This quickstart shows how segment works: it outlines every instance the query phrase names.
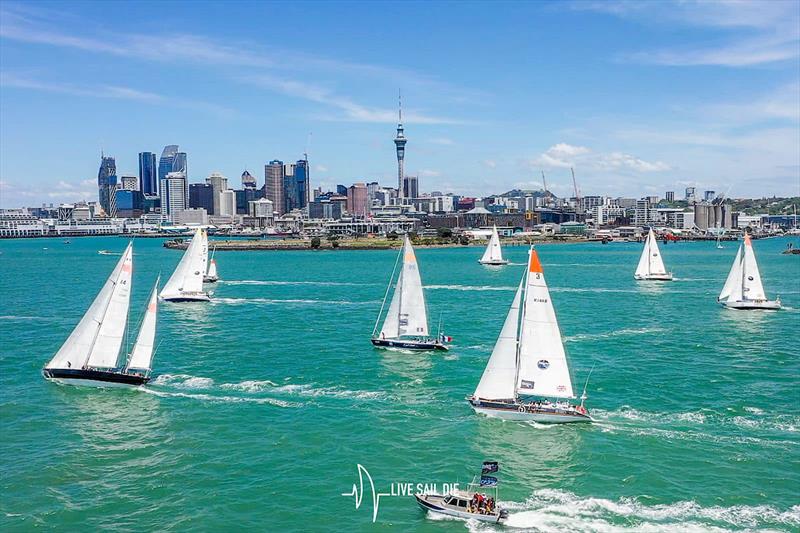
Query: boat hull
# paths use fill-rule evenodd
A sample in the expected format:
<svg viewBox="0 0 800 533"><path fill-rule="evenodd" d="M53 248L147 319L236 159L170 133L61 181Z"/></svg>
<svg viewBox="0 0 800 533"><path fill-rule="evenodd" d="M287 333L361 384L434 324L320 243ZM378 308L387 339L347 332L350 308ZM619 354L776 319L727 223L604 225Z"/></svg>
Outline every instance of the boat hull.
<svg viewBox="0 0 800 533"><path fill-rule="evenodd" d="M483 265L494 266L502 266L507 265L509 264L509 260L503 260L487 261L479 260L478 262Z"/></svg>
<svg viewBox="0 0 800 533"><path fill-rule="evenodd" d="M210 301L210 297L204 292L199 293L185 293L174 295L159 296L161 300L169 302L206 302Z"/></svg>
<svg viewBox="0 0 800 533"><path fill-rule="evenodd" d="M427 351L438 350L445 351L449 350L449 347L441 343L433 341L421 341L394 339L383 339L373 338L371 341L374 347L385 349L411 350L416 351Z"/></svg>
<svg viewBox="0 0 800 533"><path fill-rule="evenodd" d="M414 495L419 506L425 511L448 515L468 520L475 520L494 523L501 523L507 519L507 511L501 510L491 514L472 513L451 508L447 506L443 503L445 496L439 495Z"/></svg>
<svg viewBox="0 0 800 533"><path fill-rule="evenodd" d="M638 281L673 281L673 277L672 274L665 274L661 275L655 274L641 276L635 275L634 278Z"/></svg>
<svg viewBox="0 0 800 533"><path fill-rule="evenodd" d="M150 379L148 376L119 372L95 370L69 369L43 369L42 374L47 379L62 384L97 387L138 387L147 383Z"/></svg>
<svg viewBox="0 0 800 533"><path fill-rule="evenodd" d="M468 398L469 403L477 413L492 417L515 421L531 421L541 423L565 423L588 422L593 421L587 412L580 412L574 407L568 410L557 408L534 408L530 406L517 403L493 402Z"/></svg>
<svg viewBox="0 0 800 533"><path fill-rule="evenodd" d="M203 282L204 283L216 283L218 280L218 278L216 277L204 277Z"/></svg>
<svg viewBox="0 0 800 533"><path fill-rule="evenodd" d="M735 301L731 302L725 301L719 303L728 309L745 310L777 310L781 309L781 302L777 300L775 301Z"/></svg>

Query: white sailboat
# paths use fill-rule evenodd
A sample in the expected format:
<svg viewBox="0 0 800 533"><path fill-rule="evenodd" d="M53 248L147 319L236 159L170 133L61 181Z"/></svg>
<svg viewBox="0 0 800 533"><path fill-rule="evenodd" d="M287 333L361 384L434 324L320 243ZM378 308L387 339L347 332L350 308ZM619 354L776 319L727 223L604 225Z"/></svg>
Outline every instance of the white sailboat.
<svg viewBox="0 0 800 533"><path fill-rule="evenodd" d="M214 258L215 252L215 248L212 252L212 256L209 262L208 270L203 279L203 283L216 283L219 279L216 262Z"/></svg>
<svg viewBox="0 0 800 533"><path fill-rule="evenodd" d="M528 269L521 281L498 339L479 383L473 395L467 399L477 413L510 420L531 421L547 423L566 423L592 420L584 406L585 390L580 405L572 405L568 400L575 398L567 359L557 320L543 272L536 250L531 246Z"/></svg>
<svg viewBox="0 0 800 533"><path fill-rule="evenodd" d="M79 323L59 350L43 369L44 378L61 383L97 386L138 386L149 382L149 367L156 320L154 306L151 316L146 316L135 345L131 359L136 365L126 364L121 371L117 365L127 326L133 265L132 242L126 249L107 281ZM146 360L146 369L140 365Z"/></svg>
<svg viewBox="0 0 800 533"><path fill-rule="evenodd" d="M479 261L480 264L498 266L507 265L509 261L503 259L502 250L496 224L492 229L492 233L486 249L482 257Z"/></svg>
<svg viewBox="0 0 800 533"><path fill-rule="evenodd" d="M759 309L776 310L781 308L780 298L770 301L766 296L749 234L745 234L744 243L740 246L718 300L723 306L733 309Z"/></svg>
<svg viewBox="0 0 800 533"><path fill-rule="evenodd" d="M673 277L672 273L666 271L660 252L655 235L651 227L648 233L642 253L634 277L637 280L673 281Z"/></svg>
<svg viewBox="0 0 800 533"><path fill-rule="evenodd" d="M203 291L203 278L207 270L208 251L207 236L203 228L198 228L191 242L178 265L160 293L161 299L174 302L197 301L210 301L208 294Z"/></svg>
<svg viewBox="0 0 800 533"><path fill-rule="evenodd" d="M434 339L429 336L427 313L422 284L414 251L407 234L401 252L402 264L397 280L395 290L382 327L378 334L377 330L394 277L393 273L370 341L375 347L415 350L445 350L449 348L444 343L448 338L440 334Z"/></svg>

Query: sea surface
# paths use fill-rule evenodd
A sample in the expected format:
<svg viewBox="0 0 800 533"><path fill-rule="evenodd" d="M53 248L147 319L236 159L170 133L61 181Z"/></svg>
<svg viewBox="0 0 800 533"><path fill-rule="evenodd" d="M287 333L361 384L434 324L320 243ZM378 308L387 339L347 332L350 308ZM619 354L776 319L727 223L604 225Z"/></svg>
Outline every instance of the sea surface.
<svg viewBox="0 0 800 533"><path fill-rule="evenodd" d="M500 498L512 512L508 526L535 531L799 531L800 523L800 256L780 255L790 238L758 240L754 244L768 296L779 295L786 308L778 312L730 311L715 302L739 243L680 243L661 246L665 262L677 277L673 283L637 283L633 278L641 244L551 244L538 247L567 348L577 392L588 379L588 402L595 424L550 426L501 421L475 415L464 399L476 386L524 270L526 248L506 248L513 265L502 268L481 267L479 247L417 250L433 330L440 320L454 340L451 352L415 354L374 350L369 341L396 256L396 251L217 252L221 282L213 286L211 304L161 304L153 382L141 390L95 389L61 386L43 380L40 370L72 331L120 257L97 254L98 250L123 251L128 240L116 237L0 241L0 531L54 530L161 531L496 531L497 526L426 516L409 496L391 496L403 483L468 483L484 459L500 461ZM155 276L169 277L182 252L164 249L160 239L135 240L131 328L134 335ZM351 492L359 480L357 464L366 469L380 498L374 524L372 488L366 475L359 509Z"/></svg>

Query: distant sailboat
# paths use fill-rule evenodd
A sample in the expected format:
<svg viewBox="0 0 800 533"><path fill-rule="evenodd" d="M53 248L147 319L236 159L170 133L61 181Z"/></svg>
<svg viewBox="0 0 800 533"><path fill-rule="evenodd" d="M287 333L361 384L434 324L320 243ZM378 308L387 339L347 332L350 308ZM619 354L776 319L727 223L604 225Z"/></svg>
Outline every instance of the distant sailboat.
<svg viewBox="0 0 800 533"><path fill-rule="evenodd" d="M560 423L588 421L592 420L584 406L585 390L580 405L572 405L566 400L574 398L569 367L557 320L543 272L536 250L530 247L528 270L521 280L505 322L480 381L473 395L467 399L477 413L512 420ZM536 397L540 399L525 401L522 397Z"/></svg>
<svg viewBox="0 0 800 533"><path fill-rule="evenodd" d="M493 265L497 266L506 265L510 262L503 259L502 250L498 233L496 226L493 226L490 239L486 249L482 257L478 262L485 265Z"/></svg>
<svg viewBox="0 0 800 533"><path fill-rule="evenodd" d="M43 370L44 378L61 383L96 386L138 386L149 382L150 362L152 358L152 347L155 333L156 313L154 299L158 281L153 290L145 317L129 360L120 371L118 361L127 325L131 289L132 269L132 242L126 249L107 281L73 332Z"/></svg>
<svg viewBox="0 0 800 533"><path fill-rule="evenodd" d="M203 291L203 278L207 270L208 250L207 237L205 231L198 227L191 242L178 265L160 293L161 299L174 302L197 301L210 301L208 294Z"/></svg>
<svg viewBox="0 0 800 533"><path fill-rule="evenodd" d="M208 270L203 280L204 283L216 283L219 279L216 262L214 258L215 248L212 252L212 256L209 262Z"/></svg>
<svg viewBox="0 0 800 533"><path fill-rule="evenodd" d="M401 252L402 264L393 296L380 333L376 334L378 325L394 278L393 274L374 329L371 341L375 347L415 350L448 350L444 342L449 339L440 333L436 339L430 338L427 320L427 314L422 284L414 251L407 234Z"/></svg>
<svg viewBox="0 0 800 533"><path fill-rule="evenodd" d="M779 297L772 301L768 300L763 287L750 236L749 234L745 234L743 243L739 248L728 276L718 299L721 304L732 309L759 309L776 310L781 308L781 303Z"/></svg>
<svg viewBox="0 0 800 533"><path fill-rule="evenodd" d="M648 233L642 253L634 277L637 280L647 280L672 281L673 277L672 273L666 271L654 232L651 228Z"/></svg>

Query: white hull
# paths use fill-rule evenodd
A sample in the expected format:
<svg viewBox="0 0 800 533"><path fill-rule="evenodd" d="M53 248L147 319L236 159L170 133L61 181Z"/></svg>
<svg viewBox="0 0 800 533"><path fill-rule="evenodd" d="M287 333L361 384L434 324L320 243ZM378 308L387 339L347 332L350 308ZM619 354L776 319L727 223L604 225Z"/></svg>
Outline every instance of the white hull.
<svg viewBox="0 0 800 533"><path fill-rule="evenodd" d="M781 309L781 302L777 300L775 301L726 301L720 302L723 306L730 309L745 310L777 310Z"/></svg>
<svg viewBox="0 0 800 533"><path fill-rule="evenodd" d="M487 261L479 260L478 262L483 265L498 266L502 266L507 265L509 264L509 260L491 260Z"/></svg>
<svg viewBox="0 0 800 533"><path fill-rule="evenodd" d="M635 275L634 278L638 281L673 281L673 275L670 273L666 274L661 274L639 275Z"/></svg>
<svg viewBox="0 0 800 533"><path fill-rule="evenodd" d="M60 385L67 385L100 388L118 388L135 389L143 385L134 385L112 382L107 382L84 379L44 378Z"/></svg>
<svg viewBox="0 0 800 533"><path fill-rule="evenodd" d="M590 416L579 416L563 414L551 413L523 412L503 409L504 410L472 406L476 413L485 415L491 417L514 421L531 421L541 423L568 423L594 421Z"/></svg>

